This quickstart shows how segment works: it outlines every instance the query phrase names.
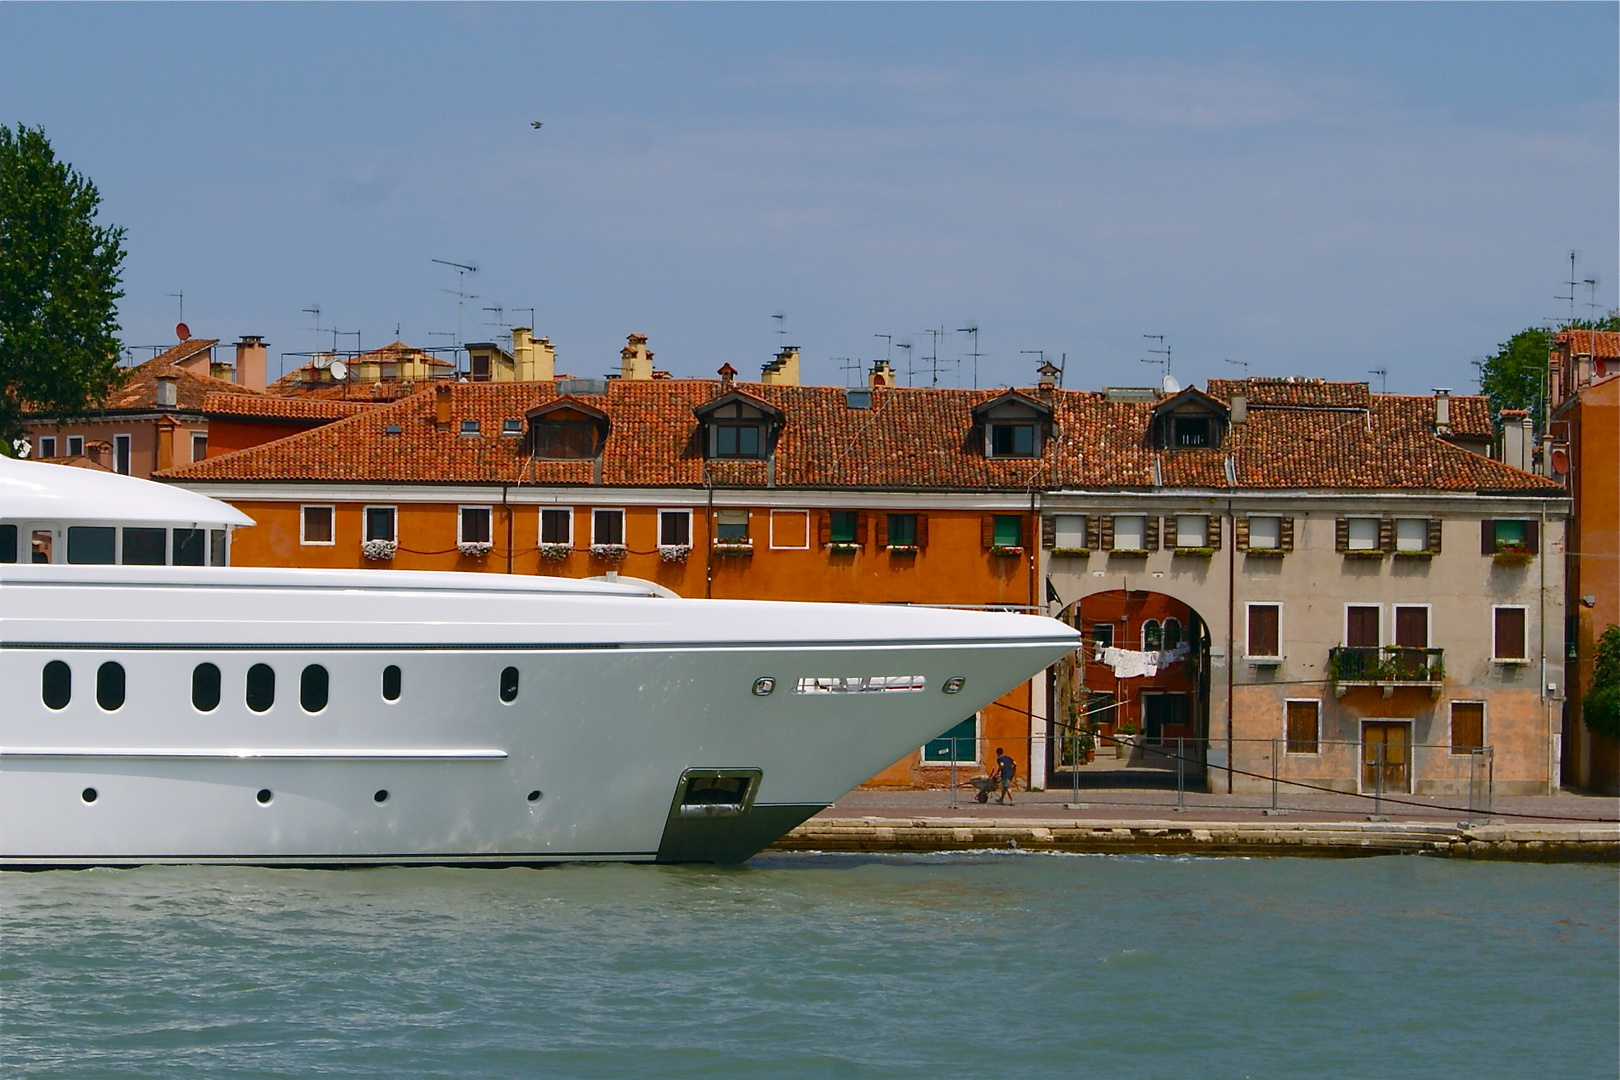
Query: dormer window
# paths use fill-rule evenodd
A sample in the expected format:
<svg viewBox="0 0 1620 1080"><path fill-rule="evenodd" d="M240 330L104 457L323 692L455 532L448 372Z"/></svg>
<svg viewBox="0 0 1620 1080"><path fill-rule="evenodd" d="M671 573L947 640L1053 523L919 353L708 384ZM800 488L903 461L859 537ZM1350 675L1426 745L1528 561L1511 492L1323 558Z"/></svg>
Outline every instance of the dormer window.
<svg viewBox="0 0 1620 1080"><path fill-rule="evenodd" d="M705 453L710 459L754 460L766 458L771 452L774 436L782 421L782 413L768 404L740 392L733 391L712 402L699 407L695 411L702 425Z"/></svg>
<svg viewBox="0 0 1620 1080"><path fill-rule="evenodd" d="M1181 448L1196 447L1207 447L1211 445L1211 419L1207 416L1184 416L1173 418L1174 445Z"/></svg>
<svg viewBox="0 0 1620 1080"><path fill-rule="evenodd" d="M718 422L713 425L714 456L724 458L757 458L761 456L761 425L756 423Z"/></svg>
<svg viewBox="0 0 1620 1080"><path fill-rule="evenodd" d="M1216 448L1220 445L1228 423L1229 410L1227 405L1195 388L1189 388L1161 402L1154 408L1151 423L1151 441L1156 447L1168 450Z"/></svg>
<svg viewBox="0 0 1620 1080"><path fill-rule="evenodd" d="M1042 454L1045 440L1050 437L1052 409L1042 402L1014 391L1010 391L973 408L974 425L983 429L983 447L986 458L1025 458L1038 457Z"/></svg>
<svg viewBox="0 0 1620 1080"><path fill-rule="evenodd" d="M605 413L576 401L565 399L531 410L526 414L530 425L530 449L533 457L548 460L588 460L598 457L609 430L609 422Z"/></svg>
<svg viewBox="0 0 1620 1080"><path fill-rule="evenodd" d="M989 426L990 454L996 457L1030 457L1036 454L1037 432L1036 424L1031 423L996 423Z"/></svg>

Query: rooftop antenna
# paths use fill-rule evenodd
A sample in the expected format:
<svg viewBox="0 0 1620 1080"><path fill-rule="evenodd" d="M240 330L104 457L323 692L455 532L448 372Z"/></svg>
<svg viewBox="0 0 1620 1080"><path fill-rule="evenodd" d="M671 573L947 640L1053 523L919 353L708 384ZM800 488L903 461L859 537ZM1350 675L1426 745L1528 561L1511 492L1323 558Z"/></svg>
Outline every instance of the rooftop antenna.
<svg viewBox="0 0 1620 1080"><path fill-rule="evenodd" d="M177 298L179 303L178 317L177 321L184 324L184 317L183 300L184 296L183 292L165 294L166 296Z"/></svg>
<svg viewBox="0 0 1620 1080"><path fill-rule="evenodd" d="M481 298L475 294L466 293L464 288L466 274L477 274L476 266L458 263L451 261L436 259L431 259L432 262L447 266L456 270L458 274L458 286L456 290L446 289L440 289L458 296L458 316L457 329L454 344L459 347L462 343L463 311L465 300Z"/></svg>
<svg viewBox="0 0 1620 1080"><path fill-rule="evenodd" d="M1577 288L1580 283L1576 276L1576 265L1578 254L1576 250L1571 250L1568 255L1570 266L1570 280L1564 283L1568 286L1569 296L1558 295L1553 299L1566 300L1570 303L1569 314L1569 321L1573 323Z"/></svg>
<svg viewBox="0 0 1620 1080"><path fill-rule="evenodd" d="M1243 371L1243 379L1246 384L1249 378L1248 370L1251 362L1229 359L1222 361L1228 364L1241 367Z"/></svg>
<svg viewBox="0 0 1620 1080"><path fill-rule="evenodd" d="M939 366L938 346L939 340L945 333L942 327L938 329L928 329L921 331L932 336L932 351L929 359L931 371L931 386L937 387Z"/></svg>
<svg viewBox="0 0 1620 1080"><path fill-rule="evenodd" d="M1045 366L1046 362L1044 350L1039 349L1027 350L1020 350L1020 354L1036 355L1040 356L1041 366Z"/></svg>
<svg viewBox="0 0 1620 1080"><path fill-rule="evenodd" d="M959 328L957 332L969 334L972 340L972 350L969 354L973 361L973 388L978 389L978 361L982 354L978 351L978 343L979 327L975 322L966 327Z"/></svg>
<svg viewBox="0 0 1620 1080"><path fill-rule="evenodd" d="M1058 371L1057 384L1059 389L1063 388L1063 383L1066 366L1066 351L1060 354L1060 362L1058 366Z"/></svg>
<svg viewBox="0 0 1620 1080"><path fill-rule="evenodd" d="M480 310L495 314L495 322L483 324L498 327L501 336L506 338L509 345L511 336L509 330L510 324L504 320L504 307L499 305L491 307L485 307Z"/></svg>
<svg viewBox="0 0 1620 1080"><path fill-rule="evenodd" d="M1485 362L1483 358L1474 358L1469 361L1476 369L1475 379L1477 388L1482 392L1483 388L1483 367Z"/></svg>
<svg viewBox="0 0 1620 1080"><path fill-rule="evenodd" d="M879 333L872 336L886 340L886 347L885 362L892 366L892 357L893 335Z"/></svg>
<svg viewBox="0 0 1620 1080"><path fill-rule="evenodd" d="M1149 352L1163 357L1163 360L1154 360L1144 359L1140 362L1160 365L1164 376L1168 378L1171 374L1171 348L1166 342L1165 336L1161 334L1142 334L1144 338L1158 341L1160 348L1146 350Z"/></svg>
<svg viewBox="0 0 1620 1080"><path fill-rule="evenodd" d="M516 312L521 312L526 311L530 314L529 327L530 331L534 329L535 316L535 308L531 307L521 308L512 309Z"/></svg>
<svg viewBox="0 0 1620 1080"><path fill-rule="evenodd" d="M840 364L840 368L845 374L846 386L859 386L858 374L863 371L863 362L858 358L852 359L848 357L832 357L831 360Z"/></svg>
<svg viewBox="0 0 1620 1080"><path fill-rule="evenodd" d="M1595 275L1590 278L1584 279L1583 283L1589 288L1589 299L1588 304L1591 314L1591 321L1596 322L1599 316L1599 306L1596 300L1596 292L1600 282L1598 277Z"/></svg>
<svg viewBox="0 0 1620 1080"><path fill-rule="evenodd" d="M1369 374L1376 375L1380 377L1380 393L1387 393L1387 376L1388 372L1387 368L1382 367L1377 369L1369 369Z"/></svg>
<svg viewBox="0 0 1620 1080"><path fill-rule="evenodd" d="M785 321L786 313L783 311L778 311L771 316L777 325L775 332L778 336L779 340L777 353L780 353L785 346Z"/></svg>
<svg viewBox="0 0 1620 1080"><path fill-rule="evenodd" d="M312 329L315 335L314 351L319 351L320 345L319 338L322 332L320 325L321 310L319 305L313 305L309 308L301 309L303 313L308 313L314 316L315 325Z"/></svg>
<svg viewBox="0 0 1620 1080"><path fill-rule="evenodd" d="M914 386L913 345L910 341L906 342L896 343L895 347L901 348L906 350L907 358L906 362L907 374L907 383L908 387Z"/></svg>

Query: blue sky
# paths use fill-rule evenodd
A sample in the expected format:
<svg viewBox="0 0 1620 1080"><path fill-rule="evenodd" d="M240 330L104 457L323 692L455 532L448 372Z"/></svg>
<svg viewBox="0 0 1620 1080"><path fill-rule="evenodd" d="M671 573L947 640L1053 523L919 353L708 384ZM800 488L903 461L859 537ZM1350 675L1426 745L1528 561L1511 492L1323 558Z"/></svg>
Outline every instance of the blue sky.
<svg viewBox="0 0 1620 1080"><path fill-rule="evenodd" d="M59 154L97 181L107 219L129 229L122 322L130 345L172 343L178 292L198 336L266 335L275 354L332 345L305 307L352 342L445 345L457 327L456 275L432 259L475 264L462 339L494 337L492 305L554 339L561 369L587 376L613 370L626 333L647 333L659 367L698 377L729 361L749 377L785 337L804 350L806 382L844 383L841 358L881 359L890 333L925 379L931 327L946 329L939 355L961 359L978 324L981 385L1032 383L1035 350L1068 355L1068 387L1152 384L1145 334L1166 334L1182 383L1242 373L1362 379L1385 367L1390 391L1472 390L1475 361L1520 328L1562 315L1570 249L1606 309L1620 284L1620 156L1616 4L1457 4L720 5L0 5L0 121L44 125ZM943 369L942 383L973 380L967 365Z"/></svg>

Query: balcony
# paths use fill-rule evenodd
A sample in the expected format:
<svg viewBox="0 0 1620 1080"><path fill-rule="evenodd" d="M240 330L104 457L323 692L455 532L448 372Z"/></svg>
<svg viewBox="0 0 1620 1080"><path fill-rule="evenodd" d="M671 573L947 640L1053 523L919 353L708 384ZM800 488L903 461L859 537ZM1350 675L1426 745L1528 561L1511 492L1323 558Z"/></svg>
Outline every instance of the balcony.
<svg viewBox="0 0 1620 1080"><path fill-rule="evenodd" d="M1438 648L1421 648L1396 646L1376 647L1341 647L1330 648L1328 671L1336 696L1342 697L1348 688L1354 686L1380 687L1385 698L1392 696L1395 688L1405 686L1421 686L1429 688L1432 696L1438 698L1444 679L1443 650Z"/></svg>

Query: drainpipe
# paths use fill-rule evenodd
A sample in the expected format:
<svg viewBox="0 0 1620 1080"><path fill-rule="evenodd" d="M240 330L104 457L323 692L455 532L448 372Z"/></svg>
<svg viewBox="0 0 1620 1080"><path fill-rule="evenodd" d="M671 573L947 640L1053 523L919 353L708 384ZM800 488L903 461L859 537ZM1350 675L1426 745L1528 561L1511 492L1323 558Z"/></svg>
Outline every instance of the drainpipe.
<svg viewBox="0 0 1620 1080"><path fill-rule="evenodd" d="M1547 633L1545 603L1546 599L1546 563L1551 547L1548 531L1548 519L1545 509L1540 513L1538 555L1539 584L1538 595L1539 666L1541 673L1542 698L1544 713L1544 726L1548 738L1547 745L1549 776L1547 795L1557 794L1560 778L1556 772L1560 766L1560 754L1555 751L1555 735L1553 729L1553 716L1555 700L1548 690Z"/></svg>
<svg viewBox="0 0 1620 1080"><path fill-rule="evenodd" d="M712 598L713 537L712 537L714 517L714 490L711 483L707 486L707 507L705 521L704 539L705 543L705 598Z"/></svg>
<svg viewBox="0 0 1620 1080"><path fill-rule="evenodd" d="M514 532L513 509L508 500L509 485L503 485L502 492L502 502L506 520L506 573L510 575L513 571L513 554Z"/></svg>
<svg viewBox="0 0 1620 1080"><path fill-rule="evenodd" d="M1228 605L1226 657L1227 675L1226 727L1227 751L1227 794L1233 794L1234 712L1233 698L1235 678L1235 519L1232 503L1229 499L1226 511L1226 534L1228 539L1225 545L1228 552Z"/></svg>

